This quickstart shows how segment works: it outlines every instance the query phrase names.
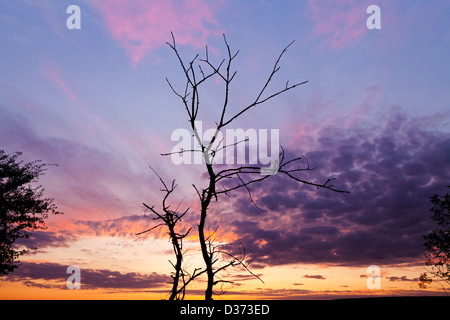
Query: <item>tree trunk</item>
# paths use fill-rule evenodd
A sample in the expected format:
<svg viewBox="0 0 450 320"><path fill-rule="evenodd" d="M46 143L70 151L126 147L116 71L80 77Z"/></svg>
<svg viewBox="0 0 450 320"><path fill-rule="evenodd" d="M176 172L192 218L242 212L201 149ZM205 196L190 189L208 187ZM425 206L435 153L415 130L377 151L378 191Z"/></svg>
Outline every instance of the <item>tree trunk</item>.
<svg viewBox="0 0 450 320"><path fill-rule="evenodd" d="M171 294L169 298L169 300L173 300L177 299L178 289L178 285L180 277L182 265L182 261L183 257L182 254L182 250L179 243L175 233L173 229L171 229L170 232L172 238L172 242L174 250L176 256L175 275L171 278L173 278L173 284Z"/></svg>
<svg viewBox="0 0 450 320"><path fill-rule="evenodd" d="M209 186L204 197L202 198L201 209L201 213L200 222L198 226L199 235L199 239L201 247L202 256L206 266L207 278L207 287L205 291L205 300L208 301L214 300L212 298L214 282L213 263L211 254L208 250L208 245L205 236L204 231L207 212L208 207L211 201L212 197L215 193L215 175L212 168L212 164L206 164L208 171L210 179Z"/></svg>
<svg viewBox="0 0 450 320"><path fill-rule="evenodd" d="M205 300L208 301L212 300L214 276L212 268L212 260L210 255L208 251L207 244L205 240L204 229L206 217L206 207L202 207L201 218L198 227L199 235L199 239L201 247L202 256L206 266L207 278L207 287L205 291Z"/></svg>

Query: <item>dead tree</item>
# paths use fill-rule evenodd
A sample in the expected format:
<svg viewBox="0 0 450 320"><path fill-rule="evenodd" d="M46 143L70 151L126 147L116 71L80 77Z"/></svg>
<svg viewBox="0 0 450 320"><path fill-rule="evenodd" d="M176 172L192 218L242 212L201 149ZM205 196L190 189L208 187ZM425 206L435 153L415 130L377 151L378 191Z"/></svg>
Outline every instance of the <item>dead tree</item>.
<svg viewBox="0 0 450 320"><path fill-rule="evenodd" d="M181 213L178 213L178 208L174 210L170 210L171 205L167 203L169 196L173 193L177 186L174 179L169 187L153 168L149 167L159 179L163 187L161 190L165 195L162 201L162 209L164 213L161 213L156 210L154 206L150 206L144 203L142 204L155 215L152 219L161 222L154 226L137 234L140 235L151 231L159 227L166 226L168 230L168 234L171 242L176 260L174 265L169 259L169 261L174 269L172 276L172 287L169 300L183 300L185 296L185 289L189 283L204 272L199 268L194 269L193 273L191 274L184 269L183 264L184 251L183 250L183 239L188 235L192 228L180 234L177 230L177 224L189 210L189 207Z"/></svg>
<svg viewBox="0 0 450 320"><path fill-rule="evenodd" d="M181 57L175 42L175 38L172 33L172 42L167 44L174 52L181 66L185 79L184 91L178 91L166 77L166 80L175 95L180 98L187 114L194 138L199 146L193 150L180 150L176 153L191 152L201 152L202 154L209 180L208 185L202 189L193 184L201 205L198 226L199 242L207 276L207 286L205 292L205 300L211 300L214 286L226 280L217 280L217 274L228 267L238 265L247 266L242 259L234 257L224 265L216 267L218 250L205 235L205 230L209 207L212 200L217 201L220 194L226 194L241 188L246 189L252 202L256 205L252 198L250 185L264 180L276 173L283 174L299 183L343 193L347 192L336 189L332 184L333 179L328 179L322 183L311 182L298 176L300 172L313 170L303 155L286 161L283 147L276 165L263 175L262 167L244 165L218 170L214 167L214 159L218 151L227 148L234 147L239 143L245 143L245 141L239 141L225 146L222 141L218 141L219 132L229 125L236 119L251 110L281 94L307 83L307 80L290 85L288 80L281 89L271 93L266 93L269 85L280 68L279 64L282 57L293 42L283 49L261 89L254 100L234 114L229 115L230 85L238 72L232 70L232 63L240 51L232 53L224 34L223 38L227 51L227 58L222 60L219 64L214 65L209 58L208 48L206 46L205 59L198 59L199 55L186 64ZM224 95L220 117L216 123L214 135L208 144L203 142L196 127L196 123L200 106L200 89L211 77L218 77L224 85ZM161 154L167 156L176 152ZM220 250L222 254L226 251Z"/></svg>

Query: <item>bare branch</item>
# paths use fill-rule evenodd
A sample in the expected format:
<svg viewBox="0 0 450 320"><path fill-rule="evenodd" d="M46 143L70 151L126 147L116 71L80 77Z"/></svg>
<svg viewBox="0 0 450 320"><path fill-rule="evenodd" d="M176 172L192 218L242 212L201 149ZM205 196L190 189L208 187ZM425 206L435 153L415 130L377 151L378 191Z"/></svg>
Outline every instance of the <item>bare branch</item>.
<svg viewBox="0 0 450 320"><path fill-rule="evenodd" d="M253 199L251 191L247 184L243 181L239 174L236 174L239 179L242 183L243 187L244 186L248 193L250 199L254 206L258 209L262 211L265 211L262 209L257 205Z"/></svg>
<svg viewBox="0 0 450 320"><path fill-rule="evenodd" d="M274 65L273 69L265 83L263 87L260 91L253 103L252 103L229 119L229 120L225 122L221 121L221 126L225 126L231 123L235 119L250 109L271 99L287 91L304 84L309 83L306 81L300 82L290 86L289 87L287 81L285 88L270 95L266 98L261 100L262 96L269 84L272 80L273 76L277 73L280 68L278 65L282 57L287 50L294 42L293 40L291 43L284 48Z"/></svg>
<svg viewBox="0 0 450 320"><path fill-rule="evenodd" d="M202 196L201 196L199 191L195 185L193 183L192 185L194 188L200 200L202 200Z"/></svg>
<svg viewBox="0 0 450 320"><path fill-rule="evenodd" d="M194 149L181 149L178 151L171 152L165 153L160 153L161 156L169 156L175 154L183 154L185 152L203 152L202 150Z"/></svg>
<svg viewBox="0 0 450 320"><path fill-rule="evenodd" d="M151 228L141 232L137 233L136 234L136 235L140 235L151 231L157 228L158 227L165 225L165 223L161 223Z"/></svg>
<svg viewBox="0 0 450 320"><path fill-rule="evenodd" d="M216 273L220 270L224 269L230 266L235 267L233 266L240 265L246 269L246 271L259 280L263 283L265 282L257 275L252 272L249 268L249 264L250 264L252 260L246 264L245 265L246 254L246 250L243 244L241 242L240 244L243 250L242 256L243 257L239 258L232 254L224 250L219 250L215 252L220 253L228 256L234 259L227 264L220 268L215 271Z"/></svg>
<svg viewBox="0 0 450 320"><path fill-rule="evenodd" d="M312 171L316 168L310 168L309 162L306 157L303 156L294 158L285 162L285 155L283 147L279 155L279 160L278 173L285 174L290 178L300 183L331 190L340 193L350 193L347 191L337 189L330 183L336 179L332 178L328 178L325 183L316 183L302 179L294 175L294 173L306 171ZM241 167L224 169L216 174L216 183L217 183L224 179L230 179L236 177L240 182L236 186L222 189L216 192L217 194L226 193L243 187L247 188L251 184L262 181L271 176L269 175L260 176L261 168L257 166L239 166ZM255 175L259 178L253 178L247 181L242 180L242 175ZM306 162L307 166L302 168L298 165L302 159ZM290 169L289 166L294 163L298 166Z"/></svg>

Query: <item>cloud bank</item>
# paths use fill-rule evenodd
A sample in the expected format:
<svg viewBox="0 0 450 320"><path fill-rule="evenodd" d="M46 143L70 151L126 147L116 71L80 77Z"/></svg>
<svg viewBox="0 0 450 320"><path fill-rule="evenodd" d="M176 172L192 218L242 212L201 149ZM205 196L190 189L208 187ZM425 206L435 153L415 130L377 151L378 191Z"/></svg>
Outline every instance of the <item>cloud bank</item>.
<svg viewBox="0 0 450 320"><path fill-rule="evenodd" d="M297 142L305 142L289 149L290 157L305 152L297 146L308 146L307 158L316 170L303 177L309 180L320 181L330 176L335 177L337 187L352 192L347 196L300 185L281 176L277 175L261 184L252 186L253 197L264 211L255 208L251 203L245 190L234 197L232 208L222 216L232 226L233 231L260 265L277 265L301 263L320 263L353 266L360 265L403 263L423 258L423 237L431 228L429 197L436 193L442 193L450 182L450 133L426 128L439 128L437 117L412 118L397 110L393 109L370 123L355 124L345 129L329 127L323 128L315 137L301 136Z"/></svg>
<svg viewBox="0 0 450 320"><path fill-rule="evenodd" d="M162 275L156 273L144 274L132 272L124 273L107 269L89 269L81 268L81 285L82 289L130 289L128 290L149 289L162 287L170 282L170 276ZM66 273L68 266L56 263L48 262L37 263L35 262L22 262L19 268L6 277L8 281L20 281L29 286L49 288L66 288L66 281L70 274Z"/></svg>

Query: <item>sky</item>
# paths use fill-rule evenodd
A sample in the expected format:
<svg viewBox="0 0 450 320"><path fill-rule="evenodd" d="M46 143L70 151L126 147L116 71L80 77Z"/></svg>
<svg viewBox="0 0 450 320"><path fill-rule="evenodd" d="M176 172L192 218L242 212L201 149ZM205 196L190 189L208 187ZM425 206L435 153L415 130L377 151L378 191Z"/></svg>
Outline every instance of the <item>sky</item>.
<svg viewBox="0 0 450 320"><path fill-rule="evenodd" d="M204 164L175 164L168 155L178 143L171 138L175 129L189 129L188 117L181 101L169 87L166 77L177 90L184 91L184 74L174 52L168 47L172 31L180 54L187 63L197 55L204 60L207 45L209 59L218 65L227 55L223 34L233 52L240 50L231 68L238 72L230 86L229 116L255 101L283 48L295 41L282 56L279 69L266 91L267 96L291 83L308 82L253 108L230 124L232 129L277 130L287 158L304 155L315 170L302 173L301 178L322 183L331 177L335 186L350 193L342 194L303 185L278 173L251 188L254 206L246 189L222 196L211 205L207 228L213 231L220 222L216 235L219 243L229 243L231 252L238 254L242 244L253 261L250 268L264 283L240 268L228 268L221 277L235 282L216 289L219 299L327 299L350 297L445 294L439 282L423 290L417 285L419 274L425 271L423 237L435 227L430 218L430 195L445 193L450 182L450 63L450 2L417 0L328 0L288 1L198 0L186 1L64 0L8 0L0 1L0 148L7 153L22 152L23 161L39 160L53 164L38 181L64 214L47 217L45 230L38 230L17 245L30 251L21 257L21 267L0 280L0 299L165 299L169 297L172 248L164 228L140 235L135 234L156 225L142 203L161 207L161 184L149 165L166 181L176 180L178 186L170 201L180 208L191 208L183 221L194 230L185 241L187 270L203 266L196 230L200 205L193 185L207 187ZM219 78L214 76L201 93L200 118L204 129L214 127L220 116L224 87ZM68 267L74 265L81 269L81 289L70 290L66 284ZM206 279L199 279L187 290L188 298L202 298ZM380 29L368 29L369 5L378 5ZM70 4L80 7L80 29L68 29L73 11L66 12ZM378 266L380 286L372 289L367 285L373 265Z"/></svg>

